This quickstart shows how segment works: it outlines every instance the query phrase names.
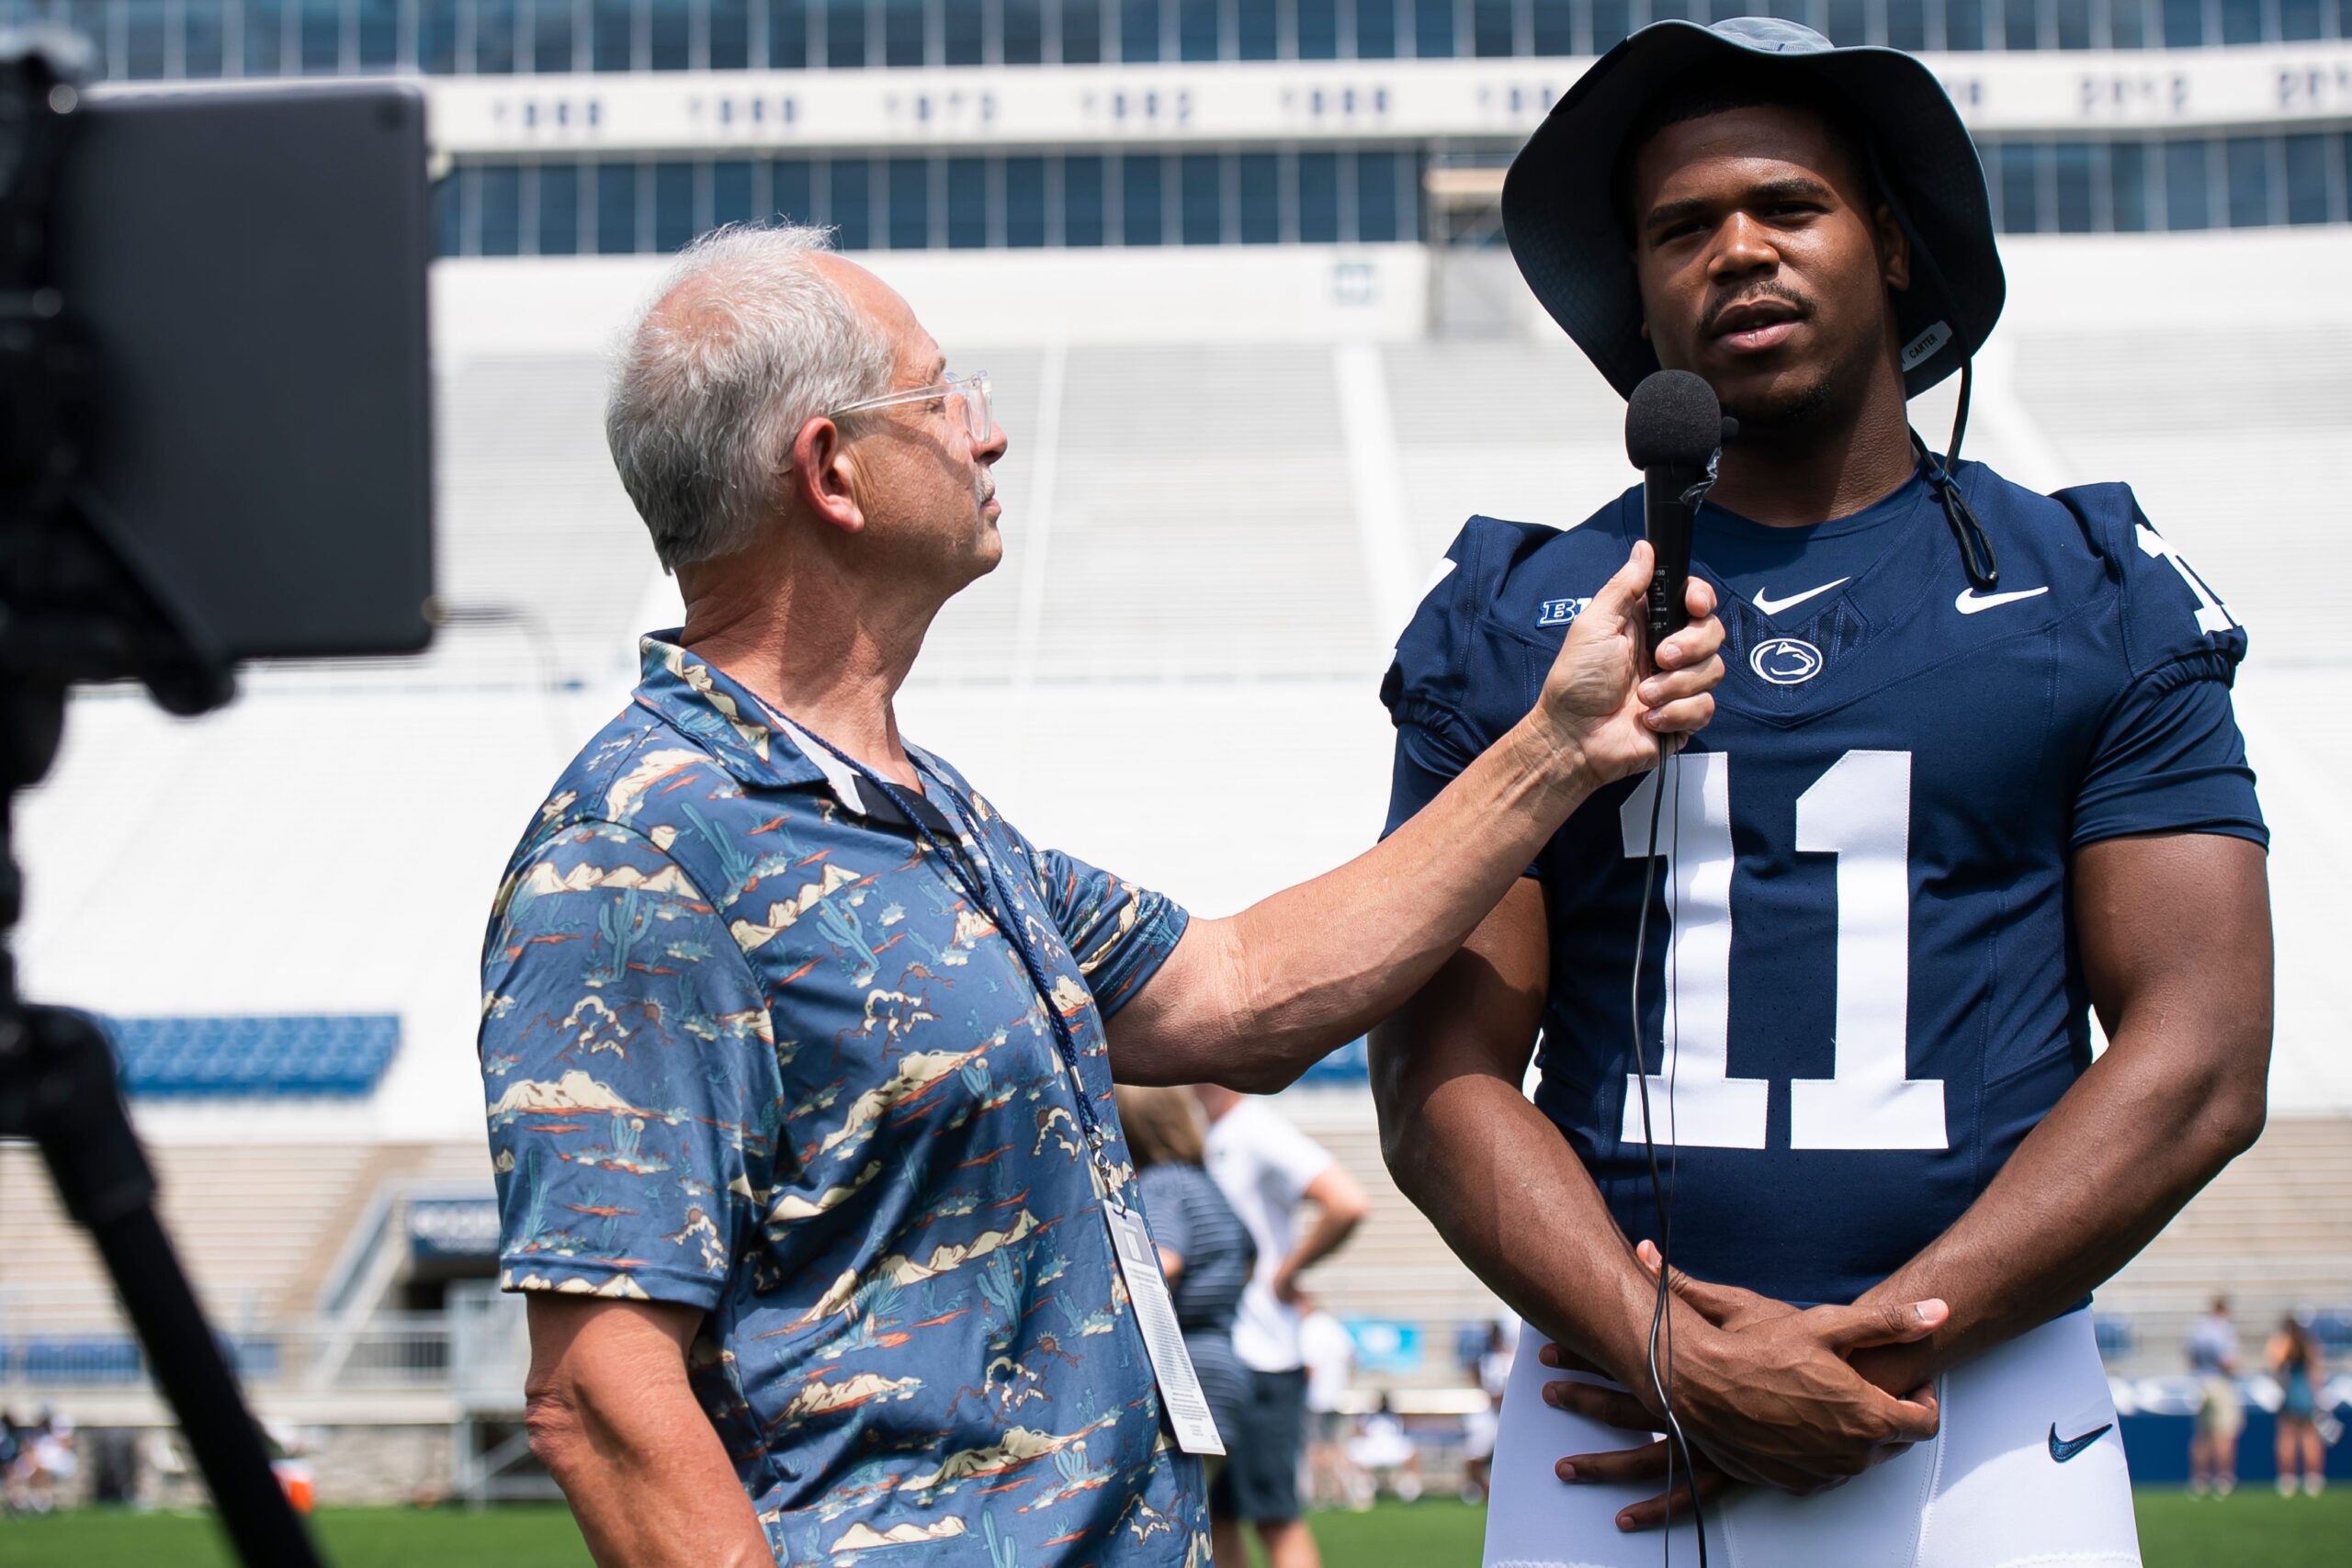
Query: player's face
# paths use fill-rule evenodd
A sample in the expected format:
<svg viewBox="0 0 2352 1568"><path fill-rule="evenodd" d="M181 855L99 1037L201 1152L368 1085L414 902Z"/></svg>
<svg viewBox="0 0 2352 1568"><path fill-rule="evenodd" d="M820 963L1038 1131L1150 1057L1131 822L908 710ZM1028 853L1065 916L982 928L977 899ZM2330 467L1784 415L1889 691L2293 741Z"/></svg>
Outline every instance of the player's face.
<svg viewBox="0 0 2352 1568"><path fill-rule="evenodd" d="M1864 178L1843 143L1814 112L1792 106L1757 106L1668 125L1640 150L1633 174L1634 256L1648 335L1662 366L1699 373L1750 433L1831 424L1858 412L1871 375L1894 366L1894 318L1888 290L1907 285L1907 254L1899 228L1885 209L1867 209Z"/></svg>

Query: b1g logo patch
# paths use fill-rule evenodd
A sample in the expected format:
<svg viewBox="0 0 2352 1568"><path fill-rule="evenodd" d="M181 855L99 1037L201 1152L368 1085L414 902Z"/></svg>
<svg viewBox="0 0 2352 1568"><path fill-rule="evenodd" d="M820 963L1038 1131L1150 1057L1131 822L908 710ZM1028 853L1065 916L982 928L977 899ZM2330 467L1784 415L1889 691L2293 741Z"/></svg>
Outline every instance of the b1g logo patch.
<svg viewBox="0 0 2352 1568"><path fill-rule="evenodd" d="M1752 651L1749 661L1754 673L1770 683L1785 686L1804 683L1819 673L1825 661L1816 646L1797 637L1779 637L1760 642Z"/></svg>
<svg viewBox="0 0 2352 1568"><path fill-rule="evenodd" d="M1546 600L1541 603L1536 626L1542 628L1569 625L1590 603L1589 597Z"/></svg>

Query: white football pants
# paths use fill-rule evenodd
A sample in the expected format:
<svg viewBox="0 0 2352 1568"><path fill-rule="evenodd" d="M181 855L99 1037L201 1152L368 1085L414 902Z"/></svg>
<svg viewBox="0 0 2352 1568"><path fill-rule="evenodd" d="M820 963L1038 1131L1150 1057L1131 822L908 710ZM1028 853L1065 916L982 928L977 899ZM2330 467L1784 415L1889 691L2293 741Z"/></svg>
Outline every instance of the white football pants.
<svg viewBox="0 0 2352 1568"><path fill-rule="evenodd" d="M1940 1433L1837 1489L1802 1499L1756 1486L1736 1488L1704 1508L1710 1568L2136 1568L2141 1561L2124 1450L2087 1311L2075 1311L1951 1371L1939 1381ZM1483 1562L1487 1568L1657 1568L1664 1562L1694 1568L1699 1559L1690 1524L1628 1535L1613 1524L1619 1509L1658 1493L1659 1484L1563 1483L1553 1469L1561 1457L1643 1445L1652 1435L1611 1428L1544 1404L1541 1385L1570 1376L1538 1362L1544 1337L1531 1326L1522 1332L1499 1423Z"/></svg>

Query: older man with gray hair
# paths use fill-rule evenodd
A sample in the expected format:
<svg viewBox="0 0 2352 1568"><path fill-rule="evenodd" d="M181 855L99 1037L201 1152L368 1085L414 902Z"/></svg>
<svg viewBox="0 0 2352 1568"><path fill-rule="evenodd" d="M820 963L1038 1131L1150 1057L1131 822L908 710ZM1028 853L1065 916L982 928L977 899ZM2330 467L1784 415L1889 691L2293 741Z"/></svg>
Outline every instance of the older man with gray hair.
<svg viewBox="0 0 2352 1568"><path fill-rule="evenodd" d="M1583 612L1528 717L1387 840L1335 871L1222 919L1192 919L1171 901L1023 838L948 763L901 739L892 703L944 602L999 561L992 466L1007 449L981 378L954 375L903 299L806 229L726 230L691 248L638 326L621 364L607 418L615 461L685 601L685 626L645 638L642 684L560 779L509 863L486 937L481 1056L502 1214L502 1283L530 1299L529 1429L601 1563L915 1562L1205 1564L1210 1550L1200 1461L1216 1444L1177 1348L1147 1335L1162 1293L1112 1099L1112 1081L1275 1089L1409 997L1486 914L1578 801L1705 722L1721 669L1709 595L1692 584L1693 623L1645 670L1637 625L1645 549Z"/></svg>

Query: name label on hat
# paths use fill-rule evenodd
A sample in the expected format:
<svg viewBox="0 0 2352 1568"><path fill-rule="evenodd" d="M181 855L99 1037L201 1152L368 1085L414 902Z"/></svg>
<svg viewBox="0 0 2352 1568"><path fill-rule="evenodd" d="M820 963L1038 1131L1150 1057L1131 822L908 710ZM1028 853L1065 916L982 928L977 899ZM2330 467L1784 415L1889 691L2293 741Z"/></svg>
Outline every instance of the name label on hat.
<svg viewBox="0 0 2352 1568"><path fill-rule="evenodd" d="M1906 371L1917 367L1949 343L1954 335L1948 322L1939 321L1924 331L1903 348L1900 357L1902 368Z"/></svg>

